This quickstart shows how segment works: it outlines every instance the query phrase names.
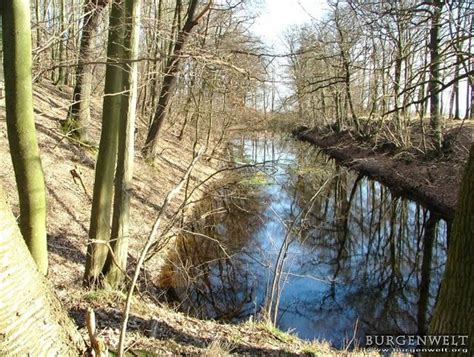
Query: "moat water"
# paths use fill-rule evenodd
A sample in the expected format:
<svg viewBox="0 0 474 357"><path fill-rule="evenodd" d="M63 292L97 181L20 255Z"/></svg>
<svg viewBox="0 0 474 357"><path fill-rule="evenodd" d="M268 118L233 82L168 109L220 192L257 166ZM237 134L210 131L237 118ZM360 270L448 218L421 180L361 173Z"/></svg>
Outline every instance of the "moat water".
<svg viewBox="0 0 474 357"><path fill-rule="evenodd" d="M388 187L338 165L314 146L289 139L257 139L244 138L233 142L231 148L236 168L229 179L230 183L218 188L196 209L194 222L178 241L178 248L170 257L163 279L169 286L169 295L178 301L181 309L199 317L234 322L250 319L271 318L281 330L289 330L304 339L328 340L335 347L363 345L365 334L410 334L424 331L431 315L445 264L447 249L447 223L416 202L393 195Z"/></svg>

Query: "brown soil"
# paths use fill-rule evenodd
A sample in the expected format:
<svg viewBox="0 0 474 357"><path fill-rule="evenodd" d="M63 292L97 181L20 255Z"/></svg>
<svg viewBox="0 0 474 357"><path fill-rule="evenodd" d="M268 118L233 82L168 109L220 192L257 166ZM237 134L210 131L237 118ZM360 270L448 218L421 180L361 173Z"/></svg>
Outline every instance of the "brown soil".
<svg viewBox="0 0 474 357"><path fill-rule="evenodd" d="M462 177L463 170L473 138L474 123L462 123L458 121L450 121L444 133L445 137L450 135L455 137L452 147L441 156L435 156L432 151L422 152L419 147L422 141L420 133L413 131L411 139L413 146L403 149L388 141L377 142L373 140L358 140L348 131L336 133L328 129L319 130L315 129L310 130L303 127L297 128L293 132L299 139L313 143L339 162L387 185L396 194L413 199L425 205L435 213L448 220L452 220L456 209L458 191Z"/></svg>
<svg viewBox="0 0 474 357"><path fill-rule="evenodd" d="M77 324L87 343L88 339L84 326L85 312L89 306L95 310L100 334L112 349L116 347L118 339L118 331L124 299L124 293L104 290L88 291L82 287L92 192L94 178L95 150L82 146L66 137L60 129L59 121L65 118L71 94L68 90L62 91L45 81L34 87L34 103L38 136L47 189L48 211L48 242L50 263L49 276L58 296ZM167 259L167 249L147 262L131 315L127 345L134 350L145 350L160 354L206 353L210 355L217 355L223 350L255 354L276 355L280 353L301 354L310 350L325 354L333 353L327 345L305 343L292 336L282 336L260 324L224 325L211 321L205 321L189 318L160 305L157 301L160 290L156 285L160 268ZM131 214L131 237L129 258L131 270L149 232L166 193L173 188L183 175L192 157L192 135L179 142L176 137L179 126L167 127L160 141L160 154L152 166L145 162L138 151L135 166ZM0 183L8 194L8 199L14 213L18 214L18 196L9 151L6 131L4 102L0 101L0 164ZM221 162L219 158L204 157L193 171L190 185L197 185L210 175L215 173ZM90 131L91 141L97 145L100 131L100 115L101 101L98 97L94 102ZM75 182L70 172L73 168L79 171L86 189L85 192L79 182ZM183 201L183 193L171 205L170 213ZM206 189L206 185L199 189L193 198L198 199ZM185 219L193 206L189 206L183 213ZM138 136L138 149L144 138ZM139 135L145 133L141 127ZM174 245L171 239L169 247Z"/></svg>

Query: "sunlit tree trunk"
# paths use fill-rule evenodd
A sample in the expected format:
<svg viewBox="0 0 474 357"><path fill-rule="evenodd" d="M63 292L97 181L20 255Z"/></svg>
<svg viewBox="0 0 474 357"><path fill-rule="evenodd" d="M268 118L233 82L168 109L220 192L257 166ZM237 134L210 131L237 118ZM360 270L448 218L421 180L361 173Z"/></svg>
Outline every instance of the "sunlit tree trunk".
<svg viewBox="0 0 474 357"><path fill-rule="evenodd" d="M442 334L469 335L469 344L470 352L474 351L474 323L472 319L474 308L474 221L474 145L471 145L470 152L459 194L458 204L451 231L446 268L442 281L438 299L430 326L430 334Z"/></svg>
<svg viewBox="0 0 474 357"><path fill-rule="evenodd" d="M104 269L107 285L115 289L120 287L123 282L126 269L129 234L129 224L130 194L132 187L134 148L134 139L136 108L137 101L138 61L132 61L128 66L128 75L124 75L124 88L126 92L123 99L120 123L116 174L115 179L115 193L111 235L113 252L110 252ZM138 57L139 47L140 11L140 0L125 0L127 33L125 39L126 59L134 60Z"/></svg>
<svg viewBox="0 0 474 357"><path fill-rule="evenodd" d="M46 275L48 266L46 232L46 202L44 178L42 170L34 120L32 93L32 78L31 73L32 67L30 17L30 2L26 0L14 0L1 2L3 44L4 48L4 64L6 103L6 111L8 139L19 196L20 210L20 216L19 223L22 234L31 253L40 271Z"/></svg>
<svg viewBox="0 0 474 357"><path fill-rule="evenodd" d="M0 356L80 356L85 349L82 338L58 300L54 295L52 288L43 276L38 272L25 244L22 238L14 217L7 203L3 190L0 187L0 270L1 274L0 285ZM12 2L18 4L22 1L14 0ZM28 1L23 1L27 5Z"/></svg>
<svg viewBox="0 0 474 357"><path fill-rule="evenodd" d="M108 254L108 245L110 238L110 229L111 213L117 150L119 120L122 108L124 67L114 62L120 61L124 54L124 29L123 22L124 4L122 0L113 1L110 15L107 57L111 63L106 66L105 93L103 104L102 128L96 167L94 188L89 235L84 281L84 285L94 285L98 283Z"/></svg>

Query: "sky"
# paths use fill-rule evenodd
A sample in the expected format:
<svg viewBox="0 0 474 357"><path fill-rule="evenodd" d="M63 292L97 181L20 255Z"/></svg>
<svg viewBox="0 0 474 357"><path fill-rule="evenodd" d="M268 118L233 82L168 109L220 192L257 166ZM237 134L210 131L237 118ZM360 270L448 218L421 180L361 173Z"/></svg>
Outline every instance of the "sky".
<svg viewBox="0 0 474 357"><path fill-rule="evenodd" d="M293 27L307 23L314 19L322 19L327 7L326 0L259 0L257 12L258 16L255 21L251 29L253 34L261 38L271 53L278 54L286 54L288 50L284 43L284 33ZM284 58L277 58L271 63L276 72L276 81L278 96L286 96L290 94L291 90L287 83L285 63L288 61Z"/></svg>
<svg viewBox="0 0 474 357"><path fill-rule="evenodd" d="M260 15L257 19L253 27L255 34L262 38L267 45L278 51L284 49L282 40L284 32L293 26L300 25L310 21L313 18L319 19L323 16L325 7L327 9L326 0L262 0L262 4L260 8Z"/></svg>

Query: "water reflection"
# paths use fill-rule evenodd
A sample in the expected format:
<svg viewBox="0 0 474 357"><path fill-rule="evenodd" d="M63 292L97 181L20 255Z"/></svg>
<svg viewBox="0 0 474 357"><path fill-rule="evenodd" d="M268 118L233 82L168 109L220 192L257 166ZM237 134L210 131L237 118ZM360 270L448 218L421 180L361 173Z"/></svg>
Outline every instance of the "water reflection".
<svg viewBox="0 0 474 357"><path fill-rule="evenodd" d="M266 315L275 318L280 329L293 329L300 337L307 339L320 338L330 340L338 348L354 336L359 339L368 333L413 333L425 331L436 297L446 258L446 223L415 202L393 196L388 188L379 183L360 176L337 165L314 147L293 141L256 139L252 140L243 139L236 142L233 151L237 160L261 164L241 179L237 189L234 184L223 188L211 199L205 200L196 212L195 221L180 240L161 279L162 286L168 288L170 297L180 301L182 309L198 316L231 321L241 320L251 315Z"/></svg>

